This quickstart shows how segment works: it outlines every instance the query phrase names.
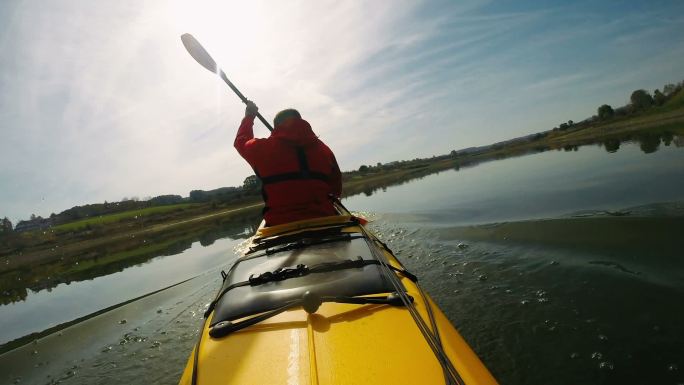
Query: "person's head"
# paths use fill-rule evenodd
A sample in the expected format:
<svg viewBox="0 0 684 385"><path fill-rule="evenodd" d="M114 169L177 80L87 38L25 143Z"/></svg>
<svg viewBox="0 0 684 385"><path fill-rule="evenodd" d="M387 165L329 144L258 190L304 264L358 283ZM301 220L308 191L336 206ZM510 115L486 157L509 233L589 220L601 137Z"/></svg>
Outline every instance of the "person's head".
<svg viewBox="0 0 684 385"><path fill-rule="evenodd" d="M301 119L301 115L297 110L293 109L286 109L281 111L275 116L274 121L274 128L278 129L277 128L285 123L289 120L294 118L295 119Z"/></svg>

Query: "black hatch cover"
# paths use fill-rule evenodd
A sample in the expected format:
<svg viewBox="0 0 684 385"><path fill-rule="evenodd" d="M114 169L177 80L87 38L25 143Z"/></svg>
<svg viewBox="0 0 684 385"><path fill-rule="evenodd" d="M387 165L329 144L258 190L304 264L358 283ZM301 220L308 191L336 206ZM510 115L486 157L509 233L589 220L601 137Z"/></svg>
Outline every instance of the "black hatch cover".
<svg viewBox="0 0 684 385"><path fill-rule="evenodd" d="M381 273L379 265L366 265L365 267L340 270L291 278L280 281L268 282L260 285L235 287L225 293L216 305L211 325L224 321L232 321L246 316L263 312L280 307L293 300L300 299L307 290L322 296L354 296L393 292L393 287ZM248 280L251 276L274 271L279 268L291 268L301 264L312 266L322 263L335 262L361 258L368 260L374 259L364 238L353 238L351 239L313 245L242 260L233 265L225 279L222 290L230 285Z"/></svg>

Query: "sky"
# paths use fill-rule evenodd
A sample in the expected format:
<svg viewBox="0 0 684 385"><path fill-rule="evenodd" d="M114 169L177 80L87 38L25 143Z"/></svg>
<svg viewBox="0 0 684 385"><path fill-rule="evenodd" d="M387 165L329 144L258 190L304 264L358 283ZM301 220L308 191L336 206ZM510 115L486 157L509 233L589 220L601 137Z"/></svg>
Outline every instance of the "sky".
<svg viewBox="0 0 684 385"><path fill-rule="evenodd" d="M240 185L252 171L231 145L245 109L241 102L215 75L199 66L184 49L179 35L191 32L207 49L243 94L255 101L268 121L281 109L296 107L324 142L334 151L342 170L358 169L359 165L436 155L550 129L569 119L578 121L593 115L600 104L625 105L633 89L655 89L684 79L684 2L678 1L401 1L128 1L7 0L0 2L0 213L15 222L33 214L47 216L76 205L168 194L187 196L190 190ZM269 132L257 121L254 134L263 137Z"/></svg>

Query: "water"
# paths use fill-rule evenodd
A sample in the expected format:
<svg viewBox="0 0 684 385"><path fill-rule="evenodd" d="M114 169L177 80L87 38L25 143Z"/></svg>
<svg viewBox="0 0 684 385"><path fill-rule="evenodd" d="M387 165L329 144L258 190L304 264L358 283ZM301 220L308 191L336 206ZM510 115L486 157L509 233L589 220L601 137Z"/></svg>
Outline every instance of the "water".
<svg viewBox="0 0 684 385"><path fill-rule="evenodd" d="M665 147L660 151L645 155L636 145L624 145L617 153L608 153L600 147L594 146L581 147L578 151L562 152L553 151L482 164L476 167L444 172L421 181L390 188L381 194L374 196L358 195L344 201L347 207L381 213L395 213L426 214L425 222L432 226L434 219L448 224L479 223L553 217L581 210L613 210L647 203L675 201L684 199L684 152L675 147Z"/></svg>
<svg viewBox="0 0 684 385"><path fill-rule="evenodd" d="M684 313L679 305L684 291L684 262L681 257L680 233L684 223L684 151L669 145L647 154L636 145L625 144L614 154L594 145L567 152L549 152L446 171L368 195L353 196L344 202L347 207L366 213L373 221L371 227L421 279L424 286L502 384L648 383L673 384L684 383ZM176 383L192 348L204 309L219 286L218 271L236 257L235 249L253 229L252 220L222 225L221 230L187 237L182 246L149 255L136 263L72 278L56 284L24 286L25 294L12 297L0 310L3 341L53 326L188 279L191 280L80 322L0 356L0 382L41 383ZM42 278L25 273L23 281L37 282Z"/></svg>
<svg viewBox="0 0 684 385"><path fill-rule="evenodd" d="M185 251L175 255L156 258L135 268L131 268L95 279L59 285L49 291L30 292L25 301L7 304L0 315L0 324L6 325L2 333L4 342L88 315L102 309L159 289L177 283L180 277L192 277L224 265L233 255L233 249L238 241L230 238L217 241L215 246L210 248L203 247L197 242Z"/></svg>
<svg viewBox="0 0 684 385"><path fill-rule="evenodd" d="M357 196L347 200L345 205L376 214L373 228L421 279L422 283L502 384L565 384L588 383L617 384L680 384L684 379L684 309L680 306L684 290L684 262L681 239L684 217L684 150L666 147L657 153L644 154L636 145L626 145L618 153L608 154L599 147L583 147L577 152L550 152L480 165L474 168L446 172L369 196Z"/></svg>

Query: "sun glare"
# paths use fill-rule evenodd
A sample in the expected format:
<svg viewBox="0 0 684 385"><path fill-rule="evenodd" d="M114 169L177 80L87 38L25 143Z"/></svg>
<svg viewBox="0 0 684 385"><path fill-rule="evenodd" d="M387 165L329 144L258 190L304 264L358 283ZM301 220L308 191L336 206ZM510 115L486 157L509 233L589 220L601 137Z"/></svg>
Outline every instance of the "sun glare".
<svg viewBox="0 0 684 385"><path fill-rule="evenodd" d="M229 76L244 79L253 71L253 64L263 48L264 33L268 33L259 4L252 2L244 2L209 0L194 1L176 0L171 3L171 13L172 23L178 36L187 33L192 34L210 54L216 62ZM223 99L226 95L227 89L221 78L216 77L216 117L220 119Z"/></svg>
<svg viewBox="0 0 684 385"><path fill-rule="evenodd" d="M259 5L251 2L239 2L214 0L192 1L177 0L172 3L174 23L179 36L184 33L190 33L198 39L222 68L227 69L238 69L244 66L244 59L253 56L264 29L260 25L258 15Z"/></svg>

